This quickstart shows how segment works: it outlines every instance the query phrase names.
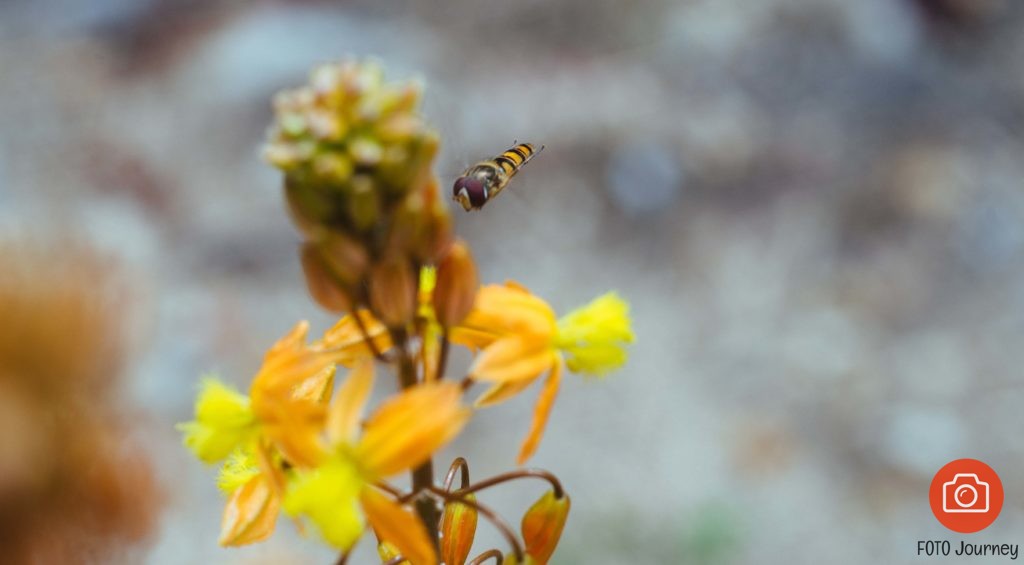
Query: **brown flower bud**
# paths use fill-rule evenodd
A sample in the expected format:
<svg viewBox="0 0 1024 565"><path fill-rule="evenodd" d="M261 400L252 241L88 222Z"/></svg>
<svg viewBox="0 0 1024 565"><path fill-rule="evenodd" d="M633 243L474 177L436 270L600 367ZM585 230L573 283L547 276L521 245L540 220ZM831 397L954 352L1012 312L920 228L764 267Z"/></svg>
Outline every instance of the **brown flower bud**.
<svg viewBox="0 0 1024 565"><path fill-rule="evenodd" d="M305 243L302 248L300 254L308 290L313 299L321 306L331 312L340 313L352 310L352 302L346 290L339 279L331 274L331 270L326 264L317 246L311 243Z"/></svg>
<svg viewBox="0 0 1024 565"><path fill-rule="evenodd" d="M325 264L330 268L332 273L350 288L359 285L369 266L369 257L366 248L358 241L339 232L332 232L324 237L319 243L318 247Z"/></svg>
<svg viewBox="0 0 1024 565"><path fill-rule="evenodd" d="M437 267L437 280L433 296L433 304L437 319L444 328L452 327L460 323L472 309L479 283L476 267L468 246L463 240L457 240L450 248L448 252Z"/></svg>
<svg viewBox="0 0 1024 565"><path fill-rule="evenodd" d="M293 178L285 177L285 196L291 218L303 235L308 238L315 238L324 231L327 221L331 214L332 206L327 194L314 190L310 186L297 182Z"/></svg>
<svg viewBox="0 0 1024 565"><path fill-rule="evenodd" d="M527 511L523 518L521 527L527 556L541 564L547 563L554 551L558 543L570 509L570 498L566 495L556 498L553 491L548 491Z"/></svg>
<svg viewBox="0 0 1024 565"><path fill-rule="evenodd" d="M446 504L441 526L442 539L441 544L441 550L444 563L450 565L464 565L471 549L474 540L478 518L476 508L457 502L451 502ZM475 501L475 496L471 494L465 497L471 501Z"/></svg>
<svg viewBox="0 0 1024 565"><path fill-rule="evenodd" d="M370 272L369 289L371 309L380 320L390 327L401 327L411 320L416 308L416 291L417 287L416 278L408 261L399 257L394 257L383 261L372 268Z"/></svg>
<svg viewBox="0 0 1024 565"><path fill-rule="evenodd" d="M440 195L439 184L435 176L423 189L423 194L426 205L423 214L424 218L422 232L418 240L419 246L416 251L418 258L425 263L434 263L443 255L451 244L453 237L453 227L447 204Z"/></svg>

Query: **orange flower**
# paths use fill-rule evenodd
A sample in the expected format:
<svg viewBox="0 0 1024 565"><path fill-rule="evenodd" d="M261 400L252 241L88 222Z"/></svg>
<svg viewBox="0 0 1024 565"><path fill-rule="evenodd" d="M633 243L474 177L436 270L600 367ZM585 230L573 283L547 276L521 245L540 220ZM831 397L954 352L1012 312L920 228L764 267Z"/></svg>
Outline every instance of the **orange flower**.
<svg viewBox="0 0 1024 565"><path fill-rule="evenodd" d="M350 365L373 354L364 339L355 316L359 316L370 337L374 339L380 349L386 349L390 344L386 328L364 311L346 316L325 333L323 339L307 346L308 322L301 322L267 352L263 366L254 379L250 390L254 414L262 424L263 432L292 465L307 467L315 466L326 454L320 435L331 390L328 382L318 387L320 381L329 381L328 370L333 377L333 367L337 364Z"/></svg>
<svg viewBox="0 0 1024 565"><path fill-rule="evenodd" d="M377 481L418 466L457 435L472 412L461 405L461 391L457 383L449 382L428 383L405 390L382 404L365 422L360 435L360 417L373 385L373 363L365 362L357 366L340 389L331 406L326 425L331 454L319 467L297 473L289 486L284 505L285 512L294 516L303 515L311 520L328 543L342 550L350 548L361 535L367 521L382 540L393 546L413 565L437 563L431 537L413 512L391 499L372 485Z"/></svg>
<svg viewBox="0 0 1024 565"><path fill-rule="evenodd" d="M249 398L212 378L205 379L196 403L196 420L177 426L184 434L184 442L202 461L212 463L227 459L221 470L219 481L221 489L229 495L222 521L220 544L227 546L243 545L265 539L273 530L285 485L282 458L292 466L312 467L327 457L327 450L321 435L331 394L336 363L352 364L371 355L354 318L346 315L322 339L307 346L308 323L302 321L269 349L251 387ZM358 313L369 335L382 350L390 346L385 328L364 313Z"/></svg>
<svg viewBox="0 0 1024 565"><path fill-rule="evenodd" d="M563 365L575 372L600 376L624 364L627 356L625 347L633 338L627 304L613 293L608 293L558 320L548 304L517 283L509 282L504 285L491 285L481 288L477 295L473 310L451 333L452 341L481 351L469 371L472 379L493 384L477 401L477 406L487 406L502 402L519 393L547 372L547 376L535 408L530 430L521 446L517 461L521 465L536 451L559 389Z"/></svg>

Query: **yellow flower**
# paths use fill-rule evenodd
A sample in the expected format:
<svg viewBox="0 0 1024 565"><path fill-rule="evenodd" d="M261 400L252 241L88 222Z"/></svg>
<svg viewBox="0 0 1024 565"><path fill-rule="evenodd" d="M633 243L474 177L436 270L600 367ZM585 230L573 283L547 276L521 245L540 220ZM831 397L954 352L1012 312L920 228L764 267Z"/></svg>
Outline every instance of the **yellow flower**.
<svg viewBox="0 0 1024 565"><path fill-rule="evenodd" d="M257 429L255 416L250 405L249 398L212 377L205 377L202 381L200 390L195 407L195 421L180 424L176 427L184 434L184 443L201 461L209 463L220 461L226 457L240 445L253 437Z"/></svg>
<svg viewBox="0 0 1024 565"><path fill-rule="evenodd" d="M350 315L343 318L318 341L307 345L308 324L302 321L269 349L247 396L212 378L204 380L196 405L196 420L177 426L184 434L184 443L202 461L212 463L227 459L220 472L217 485L229 496L224 512L220 541L221 545L242 545L265 539L273 530L284 489L283 458L292 466L313 467L328 456L321 434L331 394L336 363L351 364L372 355L354 318ZM363 311L359 316L370 337L382 351L391 346L385 328Z"/></svg>
<svg viewBox="0 0 1024 565"><path fill-rule="evenodd" d="M254 450L250 448L241 447L234 450L222 467L219 473L217 483L219 490L229 495L260 473L259 467Z"/></svg>
<svg viewBox="0 0 1024 565"><path fill-rule="evenodd" d="M477 401L477 406L487 406L502 402L522 391L547 372L540 396L536 404L530 430L520 448L517 462L522 465L535 451L539 443L559 388L563 364L572 371L586 375L601 376L623 365L627 358L626 345L634 340L628 310L628 304L614 293L608 293L558 319L549 305L517 283L509 282L504 285L488 285L479 290L473 309L462 323L451 332L451 341L482 350L470 369L470 375L475 380L494 383Z"/></svg>
<svg viewBox="0 0 1024 565"><path fill-rule="evenodd" d="M461 390L456 382L438 382L423 384L406 390L386 401L364 423L360 434L360 417L373 385L373 365L367 362L357 366L340 389L330 408L326 428L332 452L323 464L312 470L298 472L289 487L284 503L284 510L292 516L304 515L313 522L326 542L342 550L350 548L360 536L367 520L382 539L392 545L413 564L436 563L433 543L416 516L373 486L375 482L420 465L457 435L470 416L470 411L461 405Z"/></svg>
<svg viewBox="0 0 1024 565"><path fill-rule="evenodd" d="M223 512L219 542L223 546L241 546L264 540L273 532L280 505L280 496L272 478L260 472L234 490L230 496Z"/></svg>
<svg viewBox="0 0 1024 565"><path fill-rule="evenodd" d="M601 376L624 365L627 359L627 354L624 345L632 342L634 338L631 327L627 303L614 292L609 292L599 297L586 306L575 310L559 320L556 347L563 351L569 371Z"/></svg>

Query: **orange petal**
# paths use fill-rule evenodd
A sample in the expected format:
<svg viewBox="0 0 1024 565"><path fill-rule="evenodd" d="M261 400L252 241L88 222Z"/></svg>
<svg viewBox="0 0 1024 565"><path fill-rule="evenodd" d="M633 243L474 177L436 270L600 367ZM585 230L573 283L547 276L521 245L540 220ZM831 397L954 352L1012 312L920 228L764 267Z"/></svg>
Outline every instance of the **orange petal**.
<svg viewBox="0 0 1024 565"><path fill-rule="evenodd" d="M519 282L511 279L507 279L504 284L505 287L514 290L518 291L523 293L530 294L529 290L526 286Z"/></svg>
<svg viewBox="0 0 1024 565"><path fill-rule="evenodd" d="M559 389L562 369L562 364L559 359L554 365L544 384L535 407L530 430L521 445L517 461L517 465L523 465L535 452L543 435L549 416Z"/></svg>
<svg viewBox="0 0 1024 565"><path fill-rule="evenodd" d="M535 379L552 365L554 353L547 341L536 336L514 335L498 340L486 348L475 360L469 371L473 379L501 383Z"/></svg>
<svg viewBox="0 0 1024 565"><path fill-rule="evenodd" d="M335 444L342 442L353 443L357 435L359 422L362 416L366 402L372 390L374 381L374 368L373 361L368 359L361 362L351 371L349 376L341 386L337 396L330 406L326 427L329 441Z"/></svg>
<svg viewBox="0 0 1024 565"><path fill-rule="evenodd" d="M488 346L501 337L498 333L471 328L458 326L451 329L449 333L449 340L455 344L464 346L474 351L482 349Z"/></svg>
<svg viewBox="0 0 1024 565"><path fill-rule="evenodd" d="M389 563L394 559L401 556L401 554L395 546L387 542L380 542L377 548L381 563ZM409 561L404 559L396 565L410 565Z"/></svg>
<svg viewBox="0 0 1024 565"><path fill-rule="evenodd" d="M464 565L473 544L478 520L477 510L470 506L457 502L450 502L445 505L445 510L441 526L441 549L443 561L446 565ZM471 501L475 501L475 495L470 494L465 497Z"/></svg>
<svg viewBox="0 0 1024 565"><path fill-rule="evenodd" d="M438 562L433 543L423 525L413 512L401 506L373 488L363 488L360 498L366 517L380 539L395 547L401 555L413 565L436 565Z"/></svg>
<svg viewBox="0 0 1024 565"><path fill-rule="evenodd" d="M330 329L325 333L323 338L315 345L339 353L339 363L349 365L360 359L372 355L372 351L366 344L364 335L357 322L361 320L366 330L366 336L370 337L378 351L382 352L390 349L392 345L389 332L386 327L367 310L360 310L354 314L350 314L343 317Z"/></svg>
<svg viewBox="0 0 1024 565"><path fill-rule="evenodd" d="M259 413L261 404L269 397L290 397L300 384L337 362L339 353L312 348L305 343L309 325L302 320L289 333L272 346L265 356L263 364L253 380L250 391L254 410Z"/></svg>
<svg viewBox="0 0 1024 565"><path fill-rule="evenodd" d="M446 444L458 434L471 415L471 411L461 404L461 388L458 383L446 381L418 385L404 391L385 402L366 422L364 433L356 449L356 455L366 471L378 477L386 477L416 466L429 458L433 452Z"/></svg>
<svg viewBox="0 0 1024 565"><path fill-rule="evenodd" d="M540 564L546 564L555 550L565 525L571 504L569 497L563 493L562 498L555 498L553 491L548 491L524 515L521 526L527 557Z"/></svg>
<svg viewBox="0 0 1024 565"><path fill-rule="evenodd" d="M511 382L494 384L475 401L474 406L480 408L491 406L505 401L514 396L532 384L534 380L522 380Z"/></svg>
<svg viewBox="0 0 1024 565"><path fill-rule="evenodd" d="M266 478L262 474L254 477L232 493L228 500L223 514L219 542L223 546L241 546L264 540L273 532L281 500L274 492Z"/></svg>
<svg viewBox="0 0 1024 565"><path fill-rule="evenodd" d="M331 365L303 381L299 383L293 391L292 398L296 400L305 400L320 403L325 403L330 399L332 392L336 366Z"/></svg>
<svg viewBox="0 0 1024 565"><path fill-rule="evenodd" d="M506 333L520 333L524 332L547 333L554 331L555 317L554 311L545 301L522 288L523 287L504 285L488 285L481 288L478 292L474 307L475 320L467 320L464 325L472 327L479 324L485 329L502 330Z"/></svg>
<svg viewBox="0 0 1024 565"><path fill-rule="evenodd" d="M308 401L291 401L289 402L269 402L264 404L260 413L264 433L281 453L291 464L302 467L315 467L326 455L326 447L321 437L321 433L326 417L326 407L319 403Z"/></svg>

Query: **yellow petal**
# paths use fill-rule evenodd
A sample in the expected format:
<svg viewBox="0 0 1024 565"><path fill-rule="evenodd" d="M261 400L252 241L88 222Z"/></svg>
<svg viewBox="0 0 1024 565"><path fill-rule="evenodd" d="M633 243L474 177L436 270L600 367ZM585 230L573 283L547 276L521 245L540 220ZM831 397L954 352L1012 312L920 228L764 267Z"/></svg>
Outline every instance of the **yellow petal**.
<svg viewBox="0 0 1024 565"><path fill-rule="evenodd" d="M558 321L558 332L555 340L557 347L565 353L567 366L571 371L598 376L602 376L624 364L628 356L625 346L634 341L629 312L629 305L614 292L610 292L597 298L590 303L571 312Z"/></svg>
<svg viewBox="0 0 1024 565"><path fill-rule="evenodd" d="M238 447L254 436L256 420L248 397L212 378L206 378L202 382L195 406L195 421L179 424L176 428L184 434L183 442L202 461L210 463L222 460Z"/></svg>
<svg viewBox="0 0 1024 565"><path fill-rule="evenodd" d="M260 473L260 469L254 450L250 448L238 448L232 452L218 474L217 486L223 492L229 495Z"/></svg>
<svg viewBox="0 0 1024 565"><path fill-rule="evenodd" d="M443 561L446 565L464 565L473 545L478 519L477 510L471 506L457 502L450 502L446 504L441 526L441 549ZM470 494L465 497L471 501L476 501L475 495Z"/></svg>
<svg viewBox="0 0 1024 565"><path fill-rule="evenodd" d="M374 381L374 366L372 360L364 360L355 367L340 388L337 396L331 405L326 426L329 441L333 444L343 443L354 443L358 432L358 427L367 400L372 390Z"/></svg>
<svg viewBox="0 0 1024 565"><path fill-rule="evenodd" d="M420 353L420 362L422 366L424 378L424 382L432 382L437 380L440 360L442 332L440 326L435 322L427 322L422 337L422 345Z"/></svg>
<svg viewBox="0 0 1024 565"><path fill-rule="evenodd" d="M329 460L316 469L296 474L288 488L284 501L284 511L292 516L305 516L311 520L324 540L337 549L348 550L358 539L364 530L364 520L358 504L360 492L366 483L350 461L337 457Z"/></svg>
<svg viewBox="0 0 1024 565"><path fill-rule="evenodd" d="M275 494L263 475L256 475L232 494L227 503L223 514L219 542L223 546L239 546L264 540L273 532L280 504L280 500Z"/></svg>
<svg viewBox="0 0 1024 565"><path fill-rule="evenodd" d="M540 564L546 564L554 552L564 528L571 505L569 497L563 493L562 498L555 498L553 491L547 491L527 512L523 518L521 527L527 556L533 559Z"/></svg>
<svg viewBox="0 0 1024 565"><path fill-rule="evenodd" d="M486 348L475 360L469 371L472 379L499 383L503 383L535 379L553 364L554 354L547 341L534 336L514 335L498 340Z"/></svg>
<svg viewBox="0 0 1024 565"><path fill-rule="evenodd" d="M433 544L423 525L414 513L391 500L374 488L364 488L360 497L362 506L368 520L381 540L394 546L402 556L413 565L434 565L438 563Z"/></svg>
<svg viewBox="0 0 1024 565"><path fill-rule="evenodd" d="M517 459L517 464L522 465L535 453L543 434L560 386L561 374L561 362L556 362L552 368L545 382L535 407L530 430L522 444Z"/></svg>
<svg viewBox="0 0 1024 565"><path fill-rule="evenodd" d="M331 398L336 367L332 365L328 367L299 383L293 391L292 398L298 400L307 400L319 403L325 403Z"/></svg>
<svg viewBox="0 0 1024 565"><path fill-rule="evenodd" d="M505 401L519 393L533 383L533 380L520 380L511 382L494 384L477 399L474 404L475 408L481 408L491 406Z"/></svg>
<svg viewBox="0 0 1024 565"><path fill-rule="evenodd" d="M458 434L471 415L471 411L461 404L461 388L458 383L443 381L418 385L404 391L385 402L366 422L363 436L356 449L356 456L368 473L378 477L386 477L416 466L428 459L432 453L446 444Z"/></svg>

